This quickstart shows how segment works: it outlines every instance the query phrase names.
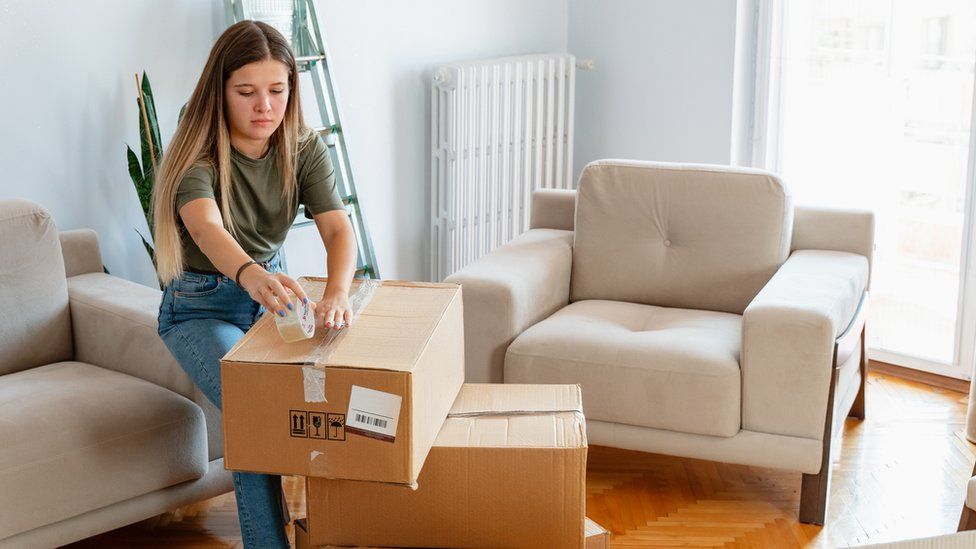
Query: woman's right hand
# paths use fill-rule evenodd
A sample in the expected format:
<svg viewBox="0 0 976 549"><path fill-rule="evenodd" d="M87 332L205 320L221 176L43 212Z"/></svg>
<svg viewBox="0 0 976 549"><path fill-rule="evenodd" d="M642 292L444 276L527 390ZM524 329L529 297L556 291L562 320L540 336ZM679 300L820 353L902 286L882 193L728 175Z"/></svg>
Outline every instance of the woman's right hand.
<svg viewBox="0 0 976 549"><path fill-rule="evenodd" d="M241 285L249 294L253 300L264 306L266 310L275 312L281 316L287 315L285 309L293 309L290 296L289 290L300 299L307 301L307 296L299 283L284 273L270 273L258 265L250 265L242 272L240 277Z"/></svg>

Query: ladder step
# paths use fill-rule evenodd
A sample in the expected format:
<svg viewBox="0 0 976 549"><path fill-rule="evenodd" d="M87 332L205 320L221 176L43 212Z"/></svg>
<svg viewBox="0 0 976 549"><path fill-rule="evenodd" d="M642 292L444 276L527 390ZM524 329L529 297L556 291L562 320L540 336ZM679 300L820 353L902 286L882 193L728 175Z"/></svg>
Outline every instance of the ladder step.
<svg viewBox="0 0 976 549"><path fill-rule="evenodd" d="M325 54L316 54L318 55L299 56L295 58L297 64L311 64L325 59Z"/></svg>
<svg viewBox="0 0 976 549"><path fill-rule="evenodd" d="M335 124L330 126L321 126L313 128L313 132L314 131L323 136L326 136L332 134L337 133L341 131L339 124Z"/></svg>

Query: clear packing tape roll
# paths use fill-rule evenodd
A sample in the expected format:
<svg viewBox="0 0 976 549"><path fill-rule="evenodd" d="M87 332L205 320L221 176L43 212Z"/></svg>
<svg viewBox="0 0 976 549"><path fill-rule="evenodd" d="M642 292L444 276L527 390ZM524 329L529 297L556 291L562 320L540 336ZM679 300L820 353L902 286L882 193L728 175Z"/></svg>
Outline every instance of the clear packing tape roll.
<svg viewBox="0 0 976 549"><path fill-rule="evenodd" d="M306 358L303 368L304 391L305 401L309 403L318 402L327 402L325 395L325 386L326 376L325 365L328 361L356 319L372 298L376 289L382 285L381 280L368 279L358 279L359 283L355 292L350 296L351 316L352 320L350 325L339 330L327 328L325 336Z"/></svg>
<svg viewBox="0 0 976 549"><path fill-rule="evenodd" d="M291 302L294 308L285 311L285 316L274 315L275 320L278 331L283 340L290 343L313 337L315 329L315 317L310 303L299 299L297 295L291 295Z"/></svg>

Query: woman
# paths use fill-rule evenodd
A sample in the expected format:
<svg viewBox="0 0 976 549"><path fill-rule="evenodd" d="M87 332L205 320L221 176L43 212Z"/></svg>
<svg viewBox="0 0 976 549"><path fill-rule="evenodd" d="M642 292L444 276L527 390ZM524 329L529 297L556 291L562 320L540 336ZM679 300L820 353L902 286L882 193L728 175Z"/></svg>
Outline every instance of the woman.
<svg viewBox="0 0 976 549"><path fill-rule="evenodd" d="M158 171L153 199L154 234L158 276L165 286L159 313L159 334L181 366L214 404L221 408L220 359L266 310L284 316L296 298L309 302L299 283L280 270L278 252L301 203L314 220L327 251L329 279L322 299L313 305L318 326L337 330L352 323L348 294L357 255L356 239L336 189L334 169L325 143L303 123L295 58L283 36L267 24L245 20L228 28L216 42ZM284 526L280 476L233 472L242 536L246 547L288 547Z"/></svg>

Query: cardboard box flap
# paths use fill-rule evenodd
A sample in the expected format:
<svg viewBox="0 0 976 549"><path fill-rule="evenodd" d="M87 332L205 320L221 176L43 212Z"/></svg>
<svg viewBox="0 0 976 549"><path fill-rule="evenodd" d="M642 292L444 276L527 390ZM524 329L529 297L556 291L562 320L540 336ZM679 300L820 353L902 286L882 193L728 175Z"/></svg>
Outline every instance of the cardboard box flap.
<svg viewBox="0 0 976 549"><path fill-rule="evenodd" d="M383 280L353 324L332 342L327 359L318 364L331 367L364 368L397 371L412 371L428 343L430 337L452 300L460 298L459 285L448 283L425 283ZM317 349L328 333L327 328L317 328L313 338L292 343L285 342L279 335L273 316L266 313L222 359L227 361L302 365L315 360L314 355L323 356ZM327 279L320 277L303 277L299 279L310 300L319 300L323 295ZM425 288L423 292L411 291L416 288ZM352 292L358 287L355 281Z"/></svg>
<svg viewBox="0 0 976 549"><path fill-rule="evenodd" d="M580 389L578 385L488 384L464 384L453 407L442 427L434 444L440 447L507 447L536 448L580 448L586 446L584 418L582 412Z"/></svg>
<svg viewBox="0 0 976 549"><path fill-rule="evenodd" d="M518 384L502 384L466 383L461 389L449 414L452 417L530 414L561 412L582 412L581 392L578 385Z"/></svg>
<svg viewBox="0 0 976 549"><path fill-rule="evenodd" d="M507 416L473 416L447 417L433 446L442 447L571 448L581 448L586 446L584 418L580 412L557 412L544 414L523 414Z"/></svg>

